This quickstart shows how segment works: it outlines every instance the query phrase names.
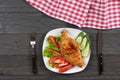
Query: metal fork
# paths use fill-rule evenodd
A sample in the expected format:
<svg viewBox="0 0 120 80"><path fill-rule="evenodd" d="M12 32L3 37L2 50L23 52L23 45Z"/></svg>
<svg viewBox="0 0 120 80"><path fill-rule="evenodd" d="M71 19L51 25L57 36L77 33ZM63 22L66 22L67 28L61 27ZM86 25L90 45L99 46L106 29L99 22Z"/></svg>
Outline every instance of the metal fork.
<svg viewBox="0 0 120 80"><path fill-rule="evenodd" d="M33 74L37 74L37 63L36 50L36 33L31 33L30 38L31 51L32 57L32 70Z"/></svg>

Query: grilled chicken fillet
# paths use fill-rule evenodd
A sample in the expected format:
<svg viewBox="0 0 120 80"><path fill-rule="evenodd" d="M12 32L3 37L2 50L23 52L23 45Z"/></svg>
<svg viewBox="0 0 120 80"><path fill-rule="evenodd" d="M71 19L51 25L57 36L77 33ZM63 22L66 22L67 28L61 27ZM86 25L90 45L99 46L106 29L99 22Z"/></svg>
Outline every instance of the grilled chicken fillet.
<svg viewBox="0 0 120 80"><path fill-rule="evenodd" d="M65 28L62 32L62 37L60 41L59 40L59 45L61 53L65 59L71 63L72 64L77 66L82 67L84 66L84 62L82 56L81 57L81 52L80 52L78 43L73 39L69 37L68 32Z"/></svg>

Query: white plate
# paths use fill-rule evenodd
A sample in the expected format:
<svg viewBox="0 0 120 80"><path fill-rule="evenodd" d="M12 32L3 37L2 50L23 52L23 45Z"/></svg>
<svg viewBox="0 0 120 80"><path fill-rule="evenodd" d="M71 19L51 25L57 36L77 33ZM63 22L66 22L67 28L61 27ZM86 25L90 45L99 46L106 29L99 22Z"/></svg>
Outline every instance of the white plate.
<svg viewBox="0 0 120 80"><path fill-rule="evenodd" d="M65 29L69 32L69 36L74 39L76 38L81 31L82 30L71 28L56 28L58 29L54 29L48 32L45 37L44 39L42 51L42 53L47 45L48 45L47 40L48 36L51 35L56 36L60 35L62 30ZM85 66L81 68L77 66L75 66L71 69L61 74L68 74L75 73L83 71L86 67L88 63L90 58L91 50L90 51L90 52L88 56L89 57L83 58L85 63ZM49 58L43 56L43 60L45 65L47 69L54 72L59 73L58 70L58 69L50 67L48 64L48 62ZM84 33L86 34L85 31Z"/></svg>

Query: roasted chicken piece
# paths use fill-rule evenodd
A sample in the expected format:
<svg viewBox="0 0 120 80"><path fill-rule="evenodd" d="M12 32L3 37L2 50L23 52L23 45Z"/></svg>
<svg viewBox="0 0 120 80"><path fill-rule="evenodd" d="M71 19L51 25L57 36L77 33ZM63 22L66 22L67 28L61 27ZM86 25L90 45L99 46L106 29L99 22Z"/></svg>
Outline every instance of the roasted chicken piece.
<svg viewBox="0 0 120 80"><path fill-rule="evenodd" d="M69 37L68 32L66 29L63 29L62 33L62 37L60 41L59 40L59 45L61 53L65 59L71 63L72 64L77 66L82 67L84 66L84 62L82 57L81 54L78 43L73 39Z"/></svg>

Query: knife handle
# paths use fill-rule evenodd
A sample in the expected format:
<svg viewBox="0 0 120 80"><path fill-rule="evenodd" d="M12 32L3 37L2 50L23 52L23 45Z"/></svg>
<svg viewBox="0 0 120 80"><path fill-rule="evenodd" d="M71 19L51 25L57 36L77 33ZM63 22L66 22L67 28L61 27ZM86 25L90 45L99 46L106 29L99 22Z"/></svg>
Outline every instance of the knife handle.
<svg viewBox="0 0 120 80"><path fill-rule="evenodd" d="M99 67L98 65L99 71L100 76L103 72L103 57L101 52L99 55L98 53L98 59L99 63L98 61Z"/></svg>
<svg viewBox="0 0 120 80"><path fill-rule="evenodd" d="M34 49L32 46L31 50L32 56L32 70L33 74L37 74L37 59L35 46Z"/></svg>

